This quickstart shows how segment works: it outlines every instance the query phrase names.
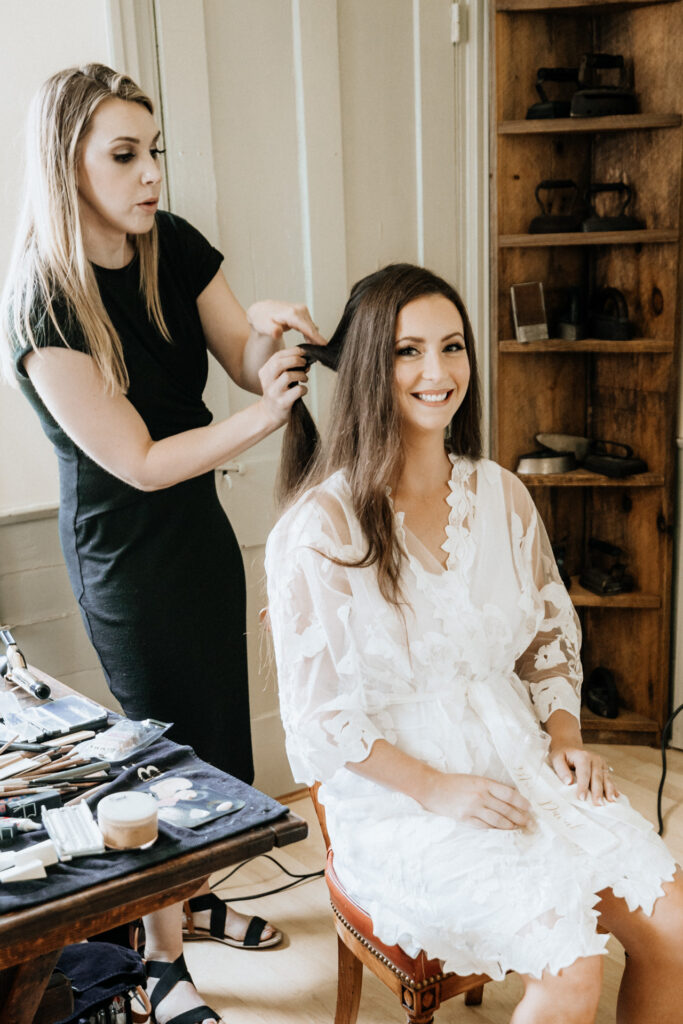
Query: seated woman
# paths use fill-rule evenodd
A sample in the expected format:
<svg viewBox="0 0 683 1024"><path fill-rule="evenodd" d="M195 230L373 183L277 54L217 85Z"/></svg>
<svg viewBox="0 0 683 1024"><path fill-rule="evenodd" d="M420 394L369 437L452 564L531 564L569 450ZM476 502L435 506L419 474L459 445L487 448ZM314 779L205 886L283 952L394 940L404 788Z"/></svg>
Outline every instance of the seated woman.
<svg viewBox="0 0 683 1024"><path fill-rule="evenodd" d="M377 937L414 955L420 948L458 974L485 973L498 980L510 969L523 975L525 992L512 1017L515 1024L593 1022L599 997L606 930L617 936L629 954L619 997L620 1024L674 1024L683 1006L683 887L673 859L650 825L620 796L603 758L582 746L579 724L580 631L572 603L559 577L547 535L526 489L514 475L481 456L478 389L472 331L463 302L451 286L424 269L398 264L374 273L356 285L329 349L311 353L326 361L338 358L339 377L328 432L297 488L288 469L289 506L268 539L266 558L270 613L289 756L296 780L308 785L320 779L337 874L348 891L371 916Z"/></svg>

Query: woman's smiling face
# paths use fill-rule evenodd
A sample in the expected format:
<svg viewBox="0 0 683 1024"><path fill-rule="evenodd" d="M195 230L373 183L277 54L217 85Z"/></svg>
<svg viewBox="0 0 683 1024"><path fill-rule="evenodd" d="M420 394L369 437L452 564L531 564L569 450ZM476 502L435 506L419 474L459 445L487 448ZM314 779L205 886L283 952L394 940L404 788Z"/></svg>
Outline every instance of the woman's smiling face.
<svg viewBox="0 0 683 1024"><path fill-rule="evenodd" d="M396 324L394 384L404 432L415 433L438 432L441 436L464 399L470 379L470 366L465 344L463 320L456 306L442 294L428 294L412 301L400 310Z"/></svg>

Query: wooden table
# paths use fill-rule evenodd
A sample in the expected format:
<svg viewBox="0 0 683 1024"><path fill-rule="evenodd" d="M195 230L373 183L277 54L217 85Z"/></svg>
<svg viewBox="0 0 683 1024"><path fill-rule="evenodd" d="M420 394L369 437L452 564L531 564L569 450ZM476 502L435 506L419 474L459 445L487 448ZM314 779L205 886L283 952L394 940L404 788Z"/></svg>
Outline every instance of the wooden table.
<svg viewBox="0 0 683 1024"><path fill-rule="evenodd" d="M63 946L78 941L176 902L189 898L209 874L245 859L266 853L276 846L281 847L306 838L307 822L289 812L284 817L267 825L252 828L240 834L210 843L206 846L130 874L97 884L79 892L19 911L0 915L0 1024L30 1024ZM72 691L43 673L33 670L38 677L49 683L56 697Z"/></svg>

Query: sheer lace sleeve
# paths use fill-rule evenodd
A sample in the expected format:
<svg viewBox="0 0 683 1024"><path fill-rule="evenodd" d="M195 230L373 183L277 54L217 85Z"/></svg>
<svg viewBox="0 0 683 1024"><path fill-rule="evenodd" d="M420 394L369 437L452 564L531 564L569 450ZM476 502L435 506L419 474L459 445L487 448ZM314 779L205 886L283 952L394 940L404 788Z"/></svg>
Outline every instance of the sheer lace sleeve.
<svg viewBox="0 0 683 1024"><path fill-rule="evenodd" d="M509 489L508 504L512 545L527 613L535 616L535 633L532 641L516 662L515 670L528 689L540 722L545 722L555 710L564 709L580 720L580 698L582 675L580 657L581 633L579 621L568 593L560 578L548 536L528 491L516 477L508 473L504 486Z"/></svg>
<svg viewBox="0 0 683 1024"><path fill-rule="evenodd" d="M291 510L270 535L266 551L266 567L270 618L277 666L282 720L285 728L288 757L296 780L308 784L329 779L344 763L364 760L381 733L368 716L366 702L366 671L349 623L355 613L350 576L355 570L337 565L324 555L330 553L344 558L356 556L346 524L333 523L328 509L308 498L304 506Z"/></svg>

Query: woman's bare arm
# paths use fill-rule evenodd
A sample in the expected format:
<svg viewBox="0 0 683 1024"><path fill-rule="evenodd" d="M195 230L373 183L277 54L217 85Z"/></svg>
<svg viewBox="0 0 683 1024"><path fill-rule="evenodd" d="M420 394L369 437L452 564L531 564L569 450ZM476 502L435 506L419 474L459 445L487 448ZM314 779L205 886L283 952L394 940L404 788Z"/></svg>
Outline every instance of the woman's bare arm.
<svg viewBox="0 0 683 1024"><path fill-rule="evenodd" d="M431 812L465 822L473 827L510 829L524 827L529 819L529 805L527 800L512 787L480 776L463 774L444 773L403 752L385 740L379 739L374 742L369 756L361 762L347 762L347 769L389 788L410 796Z"/></svg>
<svg viewBox="0 0 683 1024"><path fill-rule="evenodd" d="M271 300L256 302L245 312L231 290L222 272L218 272L197 299L197 305L208 348L236 384L252 393L261 394L259 371L264 364L283 344L283 333L289 329L299 331L312 344L325 344L306 306Z"/></svg>
<svg viewBox="0 0 683 1024"><path fill-rule="evenodd" d="M223 421L154 441L139 413L125 395L107 395L101 376L93 359L82 352L55 347L49 347L25 356L24 366L38 394L56 421L79 448L111 474L142 491L154 491L200 475L233 458L281 426L288 418L294 401L306 392L303 354L296 348L276 352L259 371L263 398Z"/></svg>

